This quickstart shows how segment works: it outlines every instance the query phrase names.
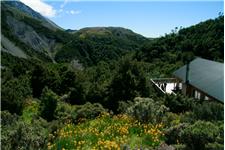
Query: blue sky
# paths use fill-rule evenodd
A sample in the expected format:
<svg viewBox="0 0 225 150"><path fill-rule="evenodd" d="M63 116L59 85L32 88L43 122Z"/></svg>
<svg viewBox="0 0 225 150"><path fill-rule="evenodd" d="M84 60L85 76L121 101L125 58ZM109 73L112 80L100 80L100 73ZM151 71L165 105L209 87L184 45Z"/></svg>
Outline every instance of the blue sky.
<svg viewBox="0 0 225 150"><path fill-rule="evenodd" d="M92 2L94 1L70 1L66 0L64 1L42 1L42 3L49 5L54 12L51 16L47 16L59 26L65 29L80 29L85 27L108 26L112 26L128 28L132 30L137 33L141 34L147 37L157 37L165 35L165 33L170 33L173 28L181 26L187 27L208 19L217 17L219 12L223 12L223 1L207 1L203 2L201 1L197 2L193 1L186 2L176 1L171 2L165 1L158 2L154 1L144 1L140 2L136 1L133 2L119 1L108 2L104 1Z"/></svg>

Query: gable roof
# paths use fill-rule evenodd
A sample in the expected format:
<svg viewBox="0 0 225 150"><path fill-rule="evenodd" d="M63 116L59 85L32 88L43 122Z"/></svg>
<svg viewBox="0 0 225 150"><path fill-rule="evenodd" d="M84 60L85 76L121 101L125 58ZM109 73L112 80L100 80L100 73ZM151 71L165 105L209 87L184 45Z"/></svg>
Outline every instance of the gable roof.
<svg viewBox="0 0 225 150"><path fill-rule="evenodd" d="M217 62L204 59L200 58L197 58L190 62L189 67L189 77L188 75L189 84L208 94L208 95L213 97L218 100L222 102L224 102L224 64L222 63ZM174 72L173 74L177 77L185 82L186 78L186 66L188 65L184 65L184 66Z"/></svg>

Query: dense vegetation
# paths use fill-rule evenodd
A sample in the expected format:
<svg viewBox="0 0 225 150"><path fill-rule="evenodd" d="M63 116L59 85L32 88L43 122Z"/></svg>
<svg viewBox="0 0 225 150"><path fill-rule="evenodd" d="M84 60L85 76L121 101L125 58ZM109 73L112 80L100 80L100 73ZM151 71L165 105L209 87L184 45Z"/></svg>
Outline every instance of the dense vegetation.
<svg viewBox="0 0 225 150"><path fill-rule="evenodd" d="M1 13L2 20L1 23L1 30L2 34L12 41L15 45L21 48L25 53L25 54L31 58L39 59L39 60L51 62L51 58L44 53L43 52L34 50L32 47L25 43L15 36L14 32L12 28L10 28L9 24L7 22L7 17L11 17L20 19L24 17L23 16L19 16L20 12L18 14L17 10L16 12L9 11L11 10L6 8L8 7L1 2L2 6ZM27 18L29 18L28 16ZM36 22L38 22L37 20Z"/></svg>
<svg viewBox="0 0 225 150"><path fill-rule="evenodd" d="M148 40L125 29L111 28L101 28L85 29L72 34L60 31L57 40L63 44L62 49L56 53L56 59L59 63L52 63L48 61L32 58L24 59L13 56L6 52L2 52L1 65L1 107L1 134L2 150L15 149L132 149L168 149L173 147L183 150L191 149L196 150L218 150L223 149L223 128L224 114L223 104L211 101L199 101L179 95L162 95L155 91L149 79L155 77L169 77L173 71L183 65L186 61L198 56L212 60L223 61L223 15L215 19L206 21L192 27L173 32L161 38ZM74 67L69 61L75 57L85 64L83 68ZM39 32L47 32L47 28L41 28L31 19L26 23L31 25ZM66 43L60 35L71 36L72 43ZM58 31L48 31L51 39ZM143 41L147 44L142 45Z"/></svg>
<svg viewBox="0 0 225 150"><path fill-rule="evenodd" d="M99 62L101 61L110 62L110 60L114 60L119 58L128 52L137 50L140 48L141 44L148 40L142 36L135 33L130 30L122 28L110 27L106 28L100 27L98 28L88 28L82 29L72 34L74 35L73 39L65 45L56 53L55 57L56 61L61 62L69 62L74 59L78 59L85 65L95 65Z"/></svg>
<svg viewBox="0 0 225 150"><path fill-rule="evenodd" d="M58 28L54 29L49 28L50 25L47 26L43 20L38 20L30 15L23 12L19 10L14 5L10 5L9 6L10 2L0 2L3 6L1 11L2 13L2 34L11 40L15 45L19 47L30 57L38 59L45 61L52 61L53 58L57 62L70 62L74 60L79 60L79 63L86 67L88 66L95 65L101 61L109 62L112 60L118 59L129 52L139 50L141 46L148 39L127 29L116 27L85 28L73 33L70 33ZM26 36L26 30L28 29L34 32L29 38L34 39L29 42L20 37L22 36ZM47 46L43 47L40 43L41 40L52 46ZM19 25L18 29L12 26L12 22L16 22ZM34 48L38 43L41 48L40 49Z"/></svg>
<svg viewBox="0 0 225 150"><path fill-rule="evenodd" d="M170 63L175 63L179 60L187 61L183 58L187 58L187 56L192 57L196 56L212 60L219 61L223 62L224 50L223 42L224 38L224 27L223 29L224 23L224 16L220 16L215 19L211 19L188 28L184 28L178 29L177 27L173 30L171 34L168 34L156 40L152 40L144 45L141 51L137 51L137 59L144 60L150 62L154 62L159 59L162 61L167 61Z"/></svg>

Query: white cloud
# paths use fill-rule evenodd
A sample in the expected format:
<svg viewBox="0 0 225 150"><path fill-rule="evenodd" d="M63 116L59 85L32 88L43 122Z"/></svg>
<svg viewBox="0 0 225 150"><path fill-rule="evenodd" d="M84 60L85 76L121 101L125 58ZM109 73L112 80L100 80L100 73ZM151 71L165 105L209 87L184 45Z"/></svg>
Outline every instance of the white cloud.
<svg viewBox="0 0 225 150"><path fill-rule="evenodd" d="M80 0L64 0L62 4L60 6L61 9L65 7L66 6L68 2L80 2Z"/></svg>
<svg viewBox="0 0 225 150"><path fill-rule="evenodd" d="M81 11L77 10L69 10L71 11L66 11L66 14L76 15L81 13Z"/></svg>
<svg viewBox="0 0 225 150"><path fill-rule="evenodd" d="M75 11L73 10L70 11L71 14L75 14Z"/></svg>
<svg viewBox="0 0 225 150"><path fill-rule="evenodd" d="M63 4L60 5L61 10L63 8L64 8L66 4L67 4L69 0L64 0Z"/></svg>
<svg viewBox="0 0 225 150"><path fill-rule="evenodd" d="M59 9L58 13L59 11L59 13L63 12L63 9Z"/></svg>
<svg viewBox="0 0 225 150"><path fill-rule="evenodd" d="M49 17L55 17L56 13L56 10L50 5L46 3L41 0L19 0L22 2L33 9L34 10L38 12L44 16Z"/></svg>
<svg viewBox="0 0 225 150"><path fill-rule="evenodd" d="M75 14L80 14L82 12L80 11L76 10L78 11L71 10L70 13L74 15Z"/></svg>

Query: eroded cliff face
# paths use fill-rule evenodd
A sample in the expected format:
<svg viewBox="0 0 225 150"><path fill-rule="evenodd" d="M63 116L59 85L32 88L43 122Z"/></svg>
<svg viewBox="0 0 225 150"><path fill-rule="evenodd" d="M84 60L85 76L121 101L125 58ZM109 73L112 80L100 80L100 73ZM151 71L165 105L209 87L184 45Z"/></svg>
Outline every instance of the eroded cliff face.
<svg viewBox="0 0 225 150"><path fill-rule="evenodd" d="M54 44L55 44L54 40L49 39L47 38L42 34L38 33L30 26L21 21L18 20L10 16L7 16L7 21L6 21L9 26L12 30L14 35L20 40L26 44L30 46L35 50L42 52L44 52L44 53L53 48Z"/></svg>
<svg viewBox="0 0 225 150"><path fill-rule="evenodd" d="M15 56L23 58L27 58L27 56L22 49L17 46L6 37L3 35L1 35L1 50L5 52L7 52Z"/></svg>
<svg viewBox="0 0 225 150"><path fill-rule="evenodd" d="M107 61L116 60L122 56L132 51L137 51L148 39L130 30L124 28L118 27L95 27L85 28L77 31L75 30L66 30L62 29L49 20L22 3L17 1L16 2L12 1L1 2L2 6L1 12L2 16L2 35L7 38L9 42L5 42L7 46L4 50L9 52L16 56L25 58L25 56L45 61L55 62L65 62L73 64L77 68L83 68L80 66L88 66L96 64L102 61ZM18 47L16 50L12 50L15 46ZM12 47L8 45L13 44Z"/></svg>
<svg viewBox="0 0 225 150"><path fill-rule="evenodd" d="M26 58L33 55L35 53L39 53L37 54L41 56L34 56L38 58L43 56L47 57L54 62L53 56L53 52L56 47L58 48L60 44L56 44L55 38L49 38L47 33L43 31L48 30L54 32L61 29L49 20L33 10L27 6L19 2L9 1L11 2L1 2L2 6L1 15L2 13L2 30L1 35L3 40L1 41L3 51L8 52L16 56ZM36 29L40 29L44 28L46 29L42 31ZM29 18L29 20L25 19Z"/></svg>
<svg viewBox="0 0 225 150"><path fill-rule="evenodd" d="M14 8L33 18L41 21L43 26L44 26L50 29L50 30L54 30L54 31L58 29L62 29L62 28L58 26L53 22L47 18L46 18L40 14L29 7L18 1L4 1L4 5L7 5L9 7Z"/></svg>

